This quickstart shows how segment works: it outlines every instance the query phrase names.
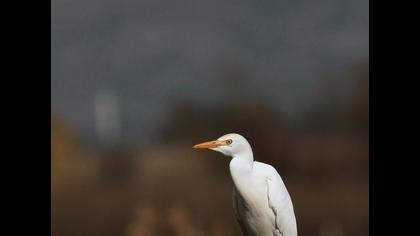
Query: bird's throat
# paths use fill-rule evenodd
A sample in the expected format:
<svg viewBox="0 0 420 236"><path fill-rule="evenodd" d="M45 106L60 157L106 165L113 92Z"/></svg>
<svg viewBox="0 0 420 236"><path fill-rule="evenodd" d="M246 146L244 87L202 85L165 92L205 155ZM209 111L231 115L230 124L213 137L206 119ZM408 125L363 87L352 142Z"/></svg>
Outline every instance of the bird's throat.
<svg viewBox="0 0 420 236"><path fill-rule="evenodd" d="M229 164L230 170L232 177L234 180L234 182L236 178L242 178L246 176L247 175L251 175L253 168L253 159L251 158L247 158L236 156L237 157L233 157Z"/></svg>

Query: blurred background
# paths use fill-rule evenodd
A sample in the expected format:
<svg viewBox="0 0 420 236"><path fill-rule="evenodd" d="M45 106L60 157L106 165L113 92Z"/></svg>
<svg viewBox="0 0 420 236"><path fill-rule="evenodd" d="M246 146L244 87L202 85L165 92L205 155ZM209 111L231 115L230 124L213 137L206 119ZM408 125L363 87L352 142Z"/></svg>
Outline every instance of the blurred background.
<svg viewBox="0 0 420 236"><path fill-rule="evenodd" d="M240 133L248 139L253 148L256 159L274 165L285 182L294 203L299 235L320 236L368 235L369 224L368 145L368 75L369 64L368 0L239 1L227 0L199 1L123 0L51 0L51 43L52 189L51 194L52 236L138 236L142 235L197 236L242 235L233 213L231 202L232 183L228 166L230 159L214 152L192 150L192 145L232 132Z"/></svg>

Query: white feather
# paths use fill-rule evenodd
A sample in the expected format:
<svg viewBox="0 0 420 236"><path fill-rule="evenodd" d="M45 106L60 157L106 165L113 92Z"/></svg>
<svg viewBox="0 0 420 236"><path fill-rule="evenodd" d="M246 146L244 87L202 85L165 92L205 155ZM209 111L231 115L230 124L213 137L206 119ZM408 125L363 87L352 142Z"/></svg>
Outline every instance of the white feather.
<svg viewBox="0 0 420 236"><path fill-rule="evenodd" d="M221 137L217 140L232 140L231 145L217 147L211 149L233 157L230 163L230 172L234 183L233 204L235 214L243 233L247 236L297 236L297 225L291 198L282 179L274 167L265 163L254 161L254 159L251 147L245 138L237 134L229 134Z"/></svg>

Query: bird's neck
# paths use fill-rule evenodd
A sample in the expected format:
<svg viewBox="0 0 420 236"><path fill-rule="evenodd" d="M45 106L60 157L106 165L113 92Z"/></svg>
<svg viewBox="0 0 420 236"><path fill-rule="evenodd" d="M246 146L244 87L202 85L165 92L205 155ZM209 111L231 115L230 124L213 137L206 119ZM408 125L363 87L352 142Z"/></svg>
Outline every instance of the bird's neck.
<svg viewBox="0 0 420 236"><path fill-rule="evenodd" d="M233 156L232 160L230 162L229 166L232 179L236 188L242 196L247 196L247 186L252 182L253 164L253 162L254 164L252 151L250 151L250 152L238 154Z"/></svg>
<svg viewBox="0 0 420 236"><path fill-rule="evenodd" d="M253 168L253 164L254 160L252 151L249 147L249 149L237 154L233 155L230 164L231 173L232 171L235 172L237 171L242 172L251 172Z"/></svg>

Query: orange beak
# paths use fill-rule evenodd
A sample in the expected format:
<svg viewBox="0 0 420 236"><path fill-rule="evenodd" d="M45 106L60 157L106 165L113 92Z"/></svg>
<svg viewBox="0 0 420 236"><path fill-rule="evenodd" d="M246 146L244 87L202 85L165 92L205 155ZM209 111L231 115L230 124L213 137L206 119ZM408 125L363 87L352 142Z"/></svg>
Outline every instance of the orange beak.
<svg viewBox="0 0 420 236"><path fill-rule="evenodd" d="M194 145L193 148L198 149L202 149L215 148L219 146L225 145L229 145L227 143L227 141L223 141L215 140L216 141L211 141L205 142L198 144Z"/></svg>

